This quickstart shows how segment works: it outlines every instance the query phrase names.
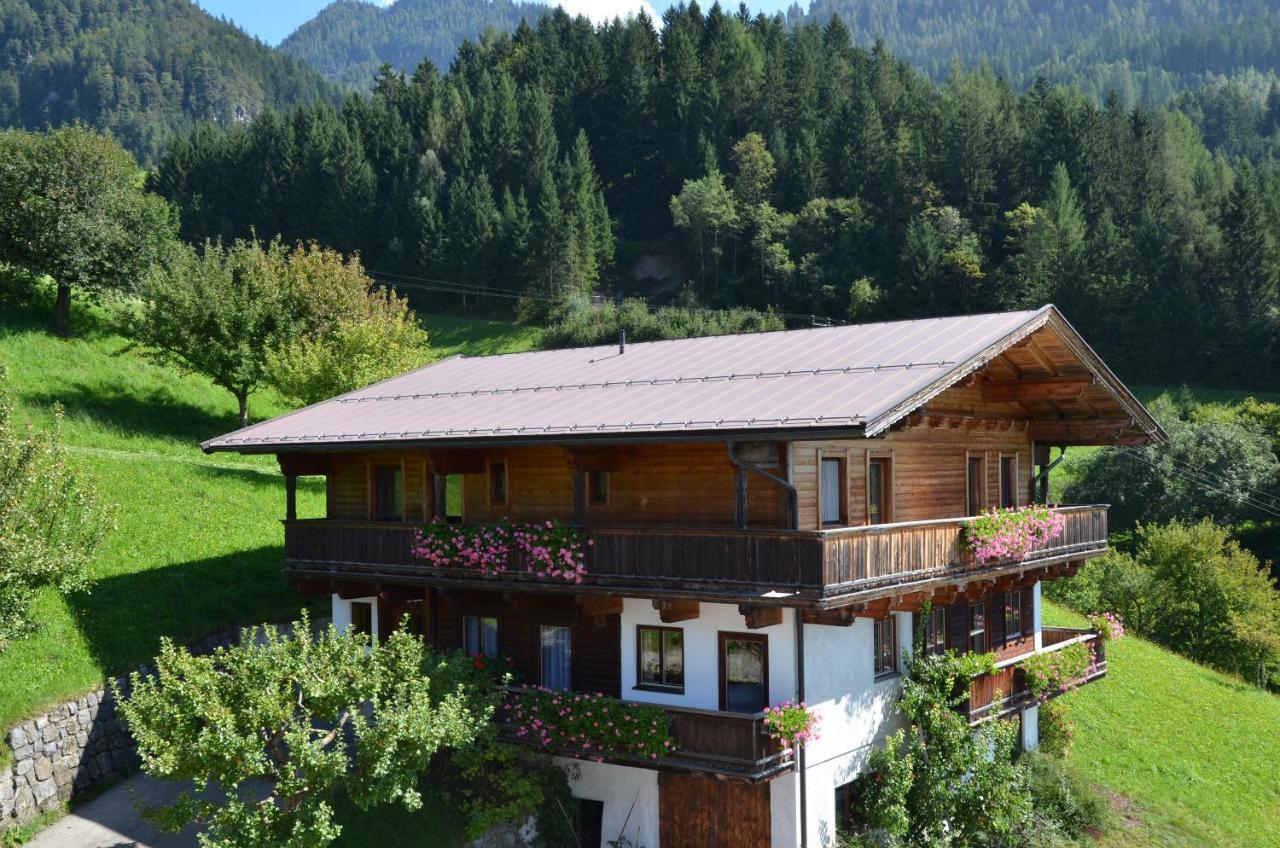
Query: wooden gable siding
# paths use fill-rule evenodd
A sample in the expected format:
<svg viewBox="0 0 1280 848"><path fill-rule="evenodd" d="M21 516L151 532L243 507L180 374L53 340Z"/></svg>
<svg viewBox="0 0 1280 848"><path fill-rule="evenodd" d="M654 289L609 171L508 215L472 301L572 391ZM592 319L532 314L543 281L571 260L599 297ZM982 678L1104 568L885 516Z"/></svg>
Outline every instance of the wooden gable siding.
<svg viewBox="0 0 1280 848"><path fill-rule="evenodd" d="M748 784L663 771L659 773L659 799L660 843L663 848L707 848L712 845L736 848L768 848L771 844L770 783Z"/></svg>
<svg viewBox="0 0 1280 848"><path fill-rule="evenodd" d="M803 529L819 529L818 478L819 462L822 457L845 458L848 525L855 526L866 524L866 471L869 458L887 458L890 462L889 521L895 523L966 515L968 457L983 456L986 474L985 497L987 507L999 505L1001 456L1017 456L1017 500L1020 505L1030 501L1031 437L1023 422L1017 418L1012 404L984 404L977 386L951 388L929 406L953 411L957 417L953 422L927 420L890 433L883 438L793 442L793 477L799 500L799 526ZM992 419L993 426L983 426L985 418Z"/></svg>
<svg viewBox="0 0 1280 848"><path fill-rule="evenodd" d="M428 636L436 646L446 650L462 650L462 618L467 615L492 616L498 619L498 653L512 659L518 683L537 685L540 681L540 625L571 626L571 672L574 690L600 692L611 697L620 697L621 685L619 660L621 653L620 616L616 614L596 619L581 612L571 597L520 595L507 598L500 592L468 591L437 595Z"/></svg>
<svg viewBox="0 0 1280 848"><path fill-rule="evenodd" d="M601 526L634 524L732 527L735 521L735 474L723 442L602 446L591 451L608 470L608 501L585 504L586 523ZM519 521L574 520L573 474L565 447L520 447L478 450L483 462L506 461L508 496L505 504L490 504L487 472L463 474L464 521L483 523L508 518ZM369 518L369 469L373 464L404 463L406 520L421 521L432 517L432 487L427 472L430 454L422 451L380 452L335 455L329 483L328 518L360 522ZM776 485L754 474L748 480L749 523L753 527L781 527L785 520L786 499Z"/></svg>

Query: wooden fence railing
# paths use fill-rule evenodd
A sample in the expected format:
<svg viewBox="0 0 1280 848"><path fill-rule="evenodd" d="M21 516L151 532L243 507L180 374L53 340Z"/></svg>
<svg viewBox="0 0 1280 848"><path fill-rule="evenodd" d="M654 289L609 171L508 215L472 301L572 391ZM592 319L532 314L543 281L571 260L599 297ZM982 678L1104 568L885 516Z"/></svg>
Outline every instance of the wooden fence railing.
<svg viewBox="0 0 1280 848"><path fill-rule="evenodd" d="M994 673L978 675L971 681L969 698L964 707L971 723L976 724L991 718L1004 716L1031 705L1033 697L1026 684L1022 663L1032 656L1062 649L1071 644L1082 643L1091 645L1096 662L1084 678L1076 683L1082 685L1102 677L1107 673L1106 642L1091 630L1045 626L1042 630L1042 650L1015 658L997 668Z"/></svg>
<svg viewBox="0 0 1280 848"><path fill-rule="evenodd" d="M677 588L693 591L710 588L775 589L805 596L827 596L905 579L922 579L977 568L962 545L965 520L955 518L818 531L744 530L724 528L588 527L593 544L587 561L587 583L601 586ZM395 522L348 522L314 519L285 521L285 559L292 567L341 573L421 576L431 572L451 577L482 579L478 575L458 569L427 569L412 556L413 525ZM1056 508L1067 519L1063 535L1031 553L1023 561L1095 555L1107 549L1107 510L1105 505ZM502 580L531 580L515 562Z"/></svg>

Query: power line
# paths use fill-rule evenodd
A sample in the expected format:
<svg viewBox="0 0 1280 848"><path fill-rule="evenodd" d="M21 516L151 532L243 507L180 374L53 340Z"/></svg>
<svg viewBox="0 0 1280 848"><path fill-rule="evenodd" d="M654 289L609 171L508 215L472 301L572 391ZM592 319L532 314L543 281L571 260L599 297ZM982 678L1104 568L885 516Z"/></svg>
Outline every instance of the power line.
<svg viewBox="0 0 1280 848"><path fill-rule="evenodd" d="M1273 517L1280 518L1280 513L1274 502L1257 500L1251 492L1241 494L1232 490L1232 484L1221 477L1205 470L1182 465L1169 457L1171 468L1166 468L1157 461L1150 458L1143 450L1122 444L1119 449L1126 454L1136 458L1157 470L1166 470L1185 482L1200 485L1214 491L1233 496L1238 496L1244 504Z"/></svg>

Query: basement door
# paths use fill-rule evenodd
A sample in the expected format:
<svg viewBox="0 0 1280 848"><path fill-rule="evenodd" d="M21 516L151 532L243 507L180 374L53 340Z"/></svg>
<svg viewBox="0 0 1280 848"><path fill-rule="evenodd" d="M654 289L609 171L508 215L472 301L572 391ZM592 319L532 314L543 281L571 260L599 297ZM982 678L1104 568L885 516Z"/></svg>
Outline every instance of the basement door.
<svg viewBox="0 0 1280 848"><path fill-rule="evenodd" d="M664 848L770 848L771 839L770 788L768 783L748 784L697 776L659 772L660 845Z"/></svg>

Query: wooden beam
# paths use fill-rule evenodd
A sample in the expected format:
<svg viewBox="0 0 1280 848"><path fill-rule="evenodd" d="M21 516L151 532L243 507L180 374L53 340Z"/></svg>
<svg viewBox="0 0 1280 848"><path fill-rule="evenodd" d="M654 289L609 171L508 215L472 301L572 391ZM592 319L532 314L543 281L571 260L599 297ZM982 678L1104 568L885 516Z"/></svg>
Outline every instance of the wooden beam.
<svg viewBox="0 0 1280 848"><path fill-rule="evenodd" d="M373 597L378 596L378 587L371 583L337 582L335 591L342 600L349 600L358 598Z"/></svg>
<svg viewBox="0 0 1280 848"><path fill-rule="evenodd" d="M1143 444L1149 440L1146 434L1132 432L1130 419L1062 419L1058 420L1039 420L1032 423L1030 430L1032 438L1036 441L1052 445L1104 445Z"/></svg>
<svg viewBox="0 0 1280 848"><path fill-rule="evenodd" d="M296 578L291 578L289 582L293 589L300 594L305 596L326 595L333 593L333 581L326 579Z"/></svg>
<svg viewBox="0 0 1280 848"><path fill-rule="evenodd" d="M990 580L976 580L966 584L963 588L962 593L966 599L972 601L981 598L989 589L994 582Z"/></svg>
<svg viewBox="0 0 1280 848"><path fill-rule="evenodd" d="M982 391L984 401L1000 403L1034 401L1074 401L1092 382L1091 377L1069 377L1067 378L1026 378L1012 382L983 382Z"/></svg>
<svg viewBox="0 0 1280 848"><path fill-rule="evenodd" d="M700 605L698 601L684 600L653 600L653 608L659 611L660 619L663 623L675 623L688 620L697 619L700 615Z"/></svg>
<svg viewBox="0 0 1280 848"><path fill-rule="evenodd" d="M592 594L577 596L576 601L583 614L590 618L598 625L602 625L608 616L621 614L624 606L624 600L622 596Z"/></svg>
<svg viewBox="0 0 1280 848"><path fill-rule="evenodd" d="M891 598L889 607L890 611L899 612L919 612L930 595L930 592L921 591L895 596Z"/></svg>
<svg viewBox="0 0 1280 848"><path fill-rule="evenodd" d="M378 596L380 600L392 605L397 605L422 599L422 588L418 586L400 585L384 585L379 587Z"/></svg>
<svg viewBox="0 0 1280 848"><path fill-rule="evenodd" d="M783 608L778 606L764 607L744 605L739 605L739 613L744 616L747 629L753 630L781 624L783 620Z"/></svg>
<svg viewBox="0 0 1280 848"><path fill-rule="evenodd" d="M881 619L889 615L891 599L886 597L873 600L856 606L858 616L876 619Z"/></svg>
<svg viewBox="0 0 1280 848"><path fill-rule="evenodd" d="M451 449L449 450L432 450L429 454L429 464L433 473L441 475L482 473L486 470L484 453L478 450Z"/></svg>
<svg viewBox="0 0 1280 848"><path fill-rule="evenodd" d="M823 610L804 609L800 611L801 619L804 624L836 626L852 626L856 616L852 607L846 606L833 609Z"/></svg>
<svg viewBox="0 0 1280 848"><path fill-rule="evenodd" d="M283 474L296 476L319 475L327 475L332 473L332 456L324 453L281 453L276 456Z"/></svg>
<svg viewBox="0 0 1280 848"><path fill-rule="evenodd" d="M958 595L958 589L954 586L945 586L934 589L929 600L934 608L951 604Z"/></svg>

